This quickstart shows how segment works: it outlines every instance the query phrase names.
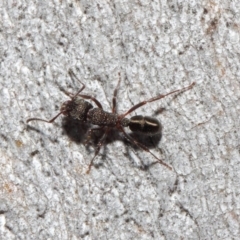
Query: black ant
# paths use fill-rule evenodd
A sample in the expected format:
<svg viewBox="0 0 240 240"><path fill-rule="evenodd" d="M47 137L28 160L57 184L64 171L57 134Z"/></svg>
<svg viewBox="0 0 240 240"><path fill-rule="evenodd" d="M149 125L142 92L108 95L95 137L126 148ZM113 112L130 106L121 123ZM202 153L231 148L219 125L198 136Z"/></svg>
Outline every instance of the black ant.
<svg viewBox="0 0 240 240"><path fill-rule="evenodd" d="M89 165L87 173L89 173L92 166L95 158L98 154L102 145L103 145L106 138L111 129L116 129L124 134L124 135L128 140L152 155L159 163L172 170L172 167L171 167L156 156L145 146L137 141L135 139L125 132L124 127L128 127L134 133L138 133L146 135L152 135L160 133L161 129L160 122L155 118L147 116L138 115L134 116L129 119L125 117L140 107L146 104L163 98L174 93L191 89L194 86L195 82L188 86L171 92L164 95L160 95L141 102L133 106L129 110L122 114L117 114L116 109L117 102L116 99L121 79L119 73L119 78L118 83L114 91L112 102L112 111L111 113L104 111L102 106L100 102L95 98L91 96L87 95L79 94L84 90L85 86L75 75L72 70L69 70L69 74L71 78L75 78L83 85L80 89L75 95L69 94L71 99L63 103L58 114L50 120L46 120L38 118L31 118L27 119L27 123L34 120L43 121L49 123L54 122L57 117L62 114L64 115L80 121L89 123L93 125L98 125L98 127L96 128L89 129L87 136L91 136L92 132L98 130L105 130L99 141L96 148L94 157L92 159ZM98 106L95 109L92 104L83 99L91 100Z"/></svg>

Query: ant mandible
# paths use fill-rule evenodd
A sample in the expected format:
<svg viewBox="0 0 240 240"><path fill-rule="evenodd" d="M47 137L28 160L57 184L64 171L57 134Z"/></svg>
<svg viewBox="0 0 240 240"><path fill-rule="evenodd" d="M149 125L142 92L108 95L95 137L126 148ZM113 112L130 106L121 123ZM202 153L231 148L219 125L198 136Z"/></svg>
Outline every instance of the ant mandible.
<svg viewBox="0 0 240 240"><path fill-rule="evenodd" d="M114 91L112 102L112 111L111 113L104 111L102 106L100 102L95 98L89 95L79 94L84 90L85 86L77 77L72 70L69 70L69 74L71 78L75 78L83 85L80 89L75 95L69 93L71 100L65 101L62 105L59 112L56 116L49 120L38 118L31 118L27 119L27 123L34 120L46 122L51 123L62 114L82 122L86 122L99 127L93 128L88 130L87 136L91 136L92 132L98 130L103 130L104 132L99 141L96 148L95 153L88 167L87 173L89 173L93 164L94 159L98 154L108 135L111 129L116 129L120 132L131 142L145 151L150 153L159 163L171 170L173 169L171 167L160 159L150 151L147 147L140 143L127 133L125 132L124 128L127 127L134 133L138 133L146 135L152 135L160 133L161 127L160 122L155 118L147 116L137 115L130 118L130 119L125 117L132 112L148 103L156 101L174 93L191 89L194 86L195 82L186 87L170 92L166 94L157 96L141 102L133 106L129 110L122 114L117 114L116 109L117 102L116 99L121 80L119 72L119 79L116 87ZM85 99L90 100L94 102L97 106L95 109L92 104L84 100Z"/></svg>

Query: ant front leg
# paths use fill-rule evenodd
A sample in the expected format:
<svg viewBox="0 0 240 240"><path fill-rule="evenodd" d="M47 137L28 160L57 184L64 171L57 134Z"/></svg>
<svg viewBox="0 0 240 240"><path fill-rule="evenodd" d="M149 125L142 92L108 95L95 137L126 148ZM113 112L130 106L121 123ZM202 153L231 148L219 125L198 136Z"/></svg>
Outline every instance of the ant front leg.
<svg viewBox="0 0 240 240"><path fill-rule="evenodd" d="M81 82L79 78L75 75L73 71L70 68L69 73L70 77L73 79L75 78L76 79L84 86L74 95L70 94L70 96L68 92L67 96L68 95L73 99L74 99L78 96L79 96L85 99L92 100L99 108L103 109L101 103L95 98L91 96L87 95L82 95L80 94L83 90L85 88L85 84Z"/></svg>
<svg viewBox="0 0 240 240"><path fill-rule="evenodd" d="M79 96L85 99L92 100L99 108L103 109L103 108L100 102L95 98L91 96L87 95L83 95L79 94L78 96Z"/></svg>
<svg viewBox="0 0 240 240"><path fill-rule="evenodd" d="M77 77L72 70L73 69L69 69L68 73L69 73L70 76L73 80L75 78L76 79L83 85L82 88L81 87L77 93L73 95L74 94L67 93L67 95L69 95L72 99L77 97L84 89L85 88L85 84L81 82L79 78L77 78Z"/></svg>
<svg viewBox="0 0 240 240"><path fill-rule="evenodd" d="M63 113L61 112L59 112L56 116L49 120L47 120L39 118L30 118L26 120L27 123L34 120L41 121L48 123L50 123L54 122L57 117Z"/></svg>
<svg viewBox="0 0 240 240"><path fill-rule="evenodd" d="M71 98L71 100L67 102L73 102L76 97L84 90L85 86L76 76L71 69L70 69L68 73L69 73L69 74L72 79L75 78L83 85L78 91L76 94L74 94L70 93L63 89L62 89L65 94ZM39 118L31 118L27 119L27 123L34 120L38 121L42 121L47 123L51 123L55 121L55 119L60 115L65 113L62 111L60 111L56 116L49 120L47 120ZM96 101L98 102L97 99ZM101 105L100 102L99 104Z"/></svg>
<svg viewBox="0 0 240 240"><path fill-rule="evenodd" d="M172 94L175 93L188 90L192 88L195 84L195 82L192 83L192 84L184 88L176 90L173 91L164 95L160 95L149 99L141 102L135 105L131 108L125 113L122 116L121 114L121 118L124 118L125 117L132 112L142 106L148 103L156 101L166 97L167 96Z"/></svg>

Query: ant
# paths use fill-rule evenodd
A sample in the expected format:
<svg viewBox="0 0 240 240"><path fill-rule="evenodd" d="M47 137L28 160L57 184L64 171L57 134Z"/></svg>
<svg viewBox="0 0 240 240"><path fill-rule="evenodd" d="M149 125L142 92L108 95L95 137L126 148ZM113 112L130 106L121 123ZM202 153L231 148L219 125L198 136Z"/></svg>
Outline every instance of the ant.
<svg viewBox="0 0 240 240"><path fill-rule="evenodd" d="M97 125L98 127L89 129L87 133L88 138L90 138L93 131L103 130L104 132L101 137L98 143L96 148L95 153L88 167L87 173L89 173L93 164L94 159L98 154L102 145L103 145L111 129L116 129L120 132L131 142L145 151L150 153L159 163L171 170L173 169L171 167L156 156L145 146L137 141L131 136L125 132L124 128L127 127L134 133L138 133L146 135L152 135L159 134L161 130L161 126L159 121L155 118L147 116L137 115L130 118L130 119L125 117L129 114L148 103L156 101L174 93L188 90L192 88L196 83L194 82L188 86L168 93L163 95L159 95L144 101L140 102L132 107L124 113L119 115L116 110L117 103L116 99L121 80L120 73L118 82L113 94L112 103L112 113L104 111L102 106L100 102L95 98L89 95L79 94L84 90L85 86L76 76L70 68L68 73L72 79L75 78L83 85L80 89L76 94L68 94L71 99L65 102L61 105L60 112L56 116L49 120L45 120L40 118L31 118L27 119L27 123L34 120L46 122L51 123L62 114L69 117L80 121L89 123L93 125ZM84 99L93 101L98 106L94 108L92 104L84 100Z"/></svg>

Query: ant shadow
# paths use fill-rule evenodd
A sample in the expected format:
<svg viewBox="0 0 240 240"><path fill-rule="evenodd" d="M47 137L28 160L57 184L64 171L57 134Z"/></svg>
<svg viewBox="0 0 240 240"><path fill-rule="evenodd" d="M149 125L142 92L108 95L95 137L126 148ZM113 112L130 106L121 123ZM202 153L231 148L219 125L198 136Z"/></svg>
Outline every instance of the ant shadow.
<svg viewBox="0 0 240 240"><path fill-rule="evenodd" d="M91 129L91 125L83 122L81 122L70 117L64 117L62 123L63 133L67 135L72 141L78 144L84 143L88 137L87 132ZM128 133L129 136L133 138L138 142L150 149L156 147L156 146L160 141L162 136L162 132L159 133L151 136L138 133ZM104 142L104 145L107 145L119 140L124 142L125 143L131 144L134 149L139 149L139 147L135 144L126 139L123 135L113 128L109 133ZM91 137L90 141L93 145L97 145L100 139L104 132L104 128L101 130L94 131L91 135Z"/></svg>
<svg viewBox="0 0 240 240"><path fill-rule="evenodd" d="M138 152L141 151L145 152L144 151L144 150L137 146L133 143L126 139L127 138L122 137L122 140L125 144L126 154L133 165L141 170L146 171L148 171L150 167L151 167L156 164L158 164L160 163L153 158L152 160L154 161L146 161L140 157L138 156ZM148 136L139 134L137 133L129 133L130 136L135 140L149 149L156 149L158 145L161 140L162 136L162 131L161 131L157 134ZM133 151L136 155L137 153L138 158L139 159L141 163L140 165L138 164L136 165L135 161L132 156L131 151ZM150 155L149 157L152 158L151 155L148 153L146 153Z"/></svg>
<svg viewBox="0 0 240 240"><path fill-rule="evenodd" d="M63 117L62 120L62 124L63 134L65 134L74 142L78 144L83 143L86 137L86 132L87 134L88 129L90 129L90 125L86 123L82 122L79 121L79 120L71 118L72 117Z"/></svg>
<svg viewBox="0 0 240 240"><path fill-rule="evenodd" d="M63 134L67 135L71 140L77 144L85 144L86 149L89 153L91 152L89 147L92 146L96 148L101 138L104 133L104 128L101 130L97 130L92 133L89 140L88 132L92 127L92 125L74 119L70 117L64 117L62 120L62 124ZM113 128L109 133L104 142L102 146L102 150L100 155L103 160L105 160L107 156L107 150L106 146L116 141L122 141L126 147L126 151L125 155L127 155L131 160L131 155L128 148L130 148L137 152L138 151L144 151L139 147L135 144L127 139L119 132ZM128 133L132 138L149 149L155 148L161 140L162 136L162 130L158 134L150 136L145 135L137 133ZM146 165L141 160L142 164L138 167L142 170L147 170L151 166L157 162ZM103 162L96 161L94 164L95 167L98 168L103 165ZM131 162L135 162L132 159Z"/></svg>

